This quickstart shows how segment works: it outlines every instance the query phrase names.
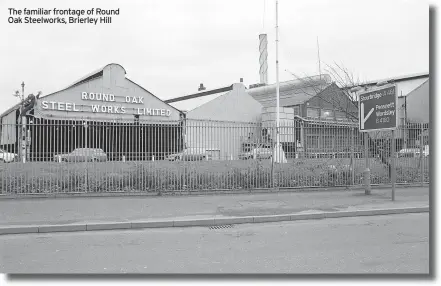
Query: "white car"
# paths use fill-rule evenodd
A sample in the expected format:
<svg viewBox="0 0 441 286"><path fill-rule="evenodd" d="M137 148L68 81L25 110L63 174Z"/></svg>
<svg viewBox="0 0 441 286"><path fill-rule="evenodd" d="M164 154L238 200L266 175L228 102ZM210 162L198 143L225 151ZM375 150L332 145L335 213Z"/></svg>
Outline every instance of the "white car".
<svg viewBox="0 0 441 286"><path fill-rule="evenodd" d="M272 157L272 150L270 147L261 145L255 148L248 152L246 152L239 154L239 159L244 160L255 159L259 160L266 159L271 159Z"/></svg>
<svg viewBox="0 0 441 286"><path fill-rule="evenodd" d="M420 148L406 148L408 149L403 149L398 152L398 157L408 157L406 158L413 157L419 157L420 155ZM429 145L425 145L423 148L423 153L422 151L423 157L425 157L429 156Z"/></svg>
<svg viewBox="0 0 441 286"><path fill-rule="evenodd" d="M0 149L0 163L4 162L6 163L8 163L12 162L17 161L18 156L16 155L18 154L11 153L6 151L2 149Z"/></svg>
<svg viewBox="0 0 441 286"><path fill-rule="evenodd" d="M206 149L202 148L194 148L190 147L183 150L182 152L174 154L169 155L166 159L166 160L173 161L199 161L206 160L208 156L207 155Z"/></svg>

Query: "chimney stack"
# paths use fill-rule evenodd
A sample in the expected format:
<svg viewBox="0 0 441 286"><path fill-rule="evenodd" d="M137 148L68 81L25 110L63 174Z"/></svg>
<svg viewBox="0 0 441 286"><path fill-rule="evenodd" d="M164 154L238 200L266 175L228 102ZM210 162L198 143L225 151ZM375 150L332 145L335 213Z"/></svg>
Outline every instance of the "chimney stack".
<svg viewBox="0 0 441 286"><path fill-rule="evenodd" d="M268 66L267 61L268 55L267 46L268 42L267 41L267 34L260 34L259 37L259 52L260 54L259 59L260 67L259 71L260 77L260 83L265 85L268 84Z"/></svg>
<svg viewBox="0 0 441 286"><path fill-rule="evenodd" d="M240 83L243 83L243 78L240 78Z"/></svg>
<svg viewBox="0 0 441 286"><path fill-rule="evenodd" d="M206 89L203 84L204 83L200 83L200 85L198 89L198 91L202 91Z"/></svg>

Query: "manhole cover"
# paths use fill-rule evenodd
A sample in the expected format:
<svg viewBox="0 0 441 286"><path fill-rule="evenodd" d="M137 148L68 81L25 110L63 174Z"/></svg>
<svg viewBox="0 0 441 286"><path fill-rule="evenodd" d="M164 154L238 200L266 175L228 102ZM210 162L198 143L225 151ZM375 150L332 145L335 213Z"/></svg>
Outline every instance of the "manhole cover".
<svg viewBox="0 0 441 286"><path fill-rule="evenodd" d="M234 226L232 225L218 225L216 226L210 226L209 229L222 229L231 228Z"/></svg>

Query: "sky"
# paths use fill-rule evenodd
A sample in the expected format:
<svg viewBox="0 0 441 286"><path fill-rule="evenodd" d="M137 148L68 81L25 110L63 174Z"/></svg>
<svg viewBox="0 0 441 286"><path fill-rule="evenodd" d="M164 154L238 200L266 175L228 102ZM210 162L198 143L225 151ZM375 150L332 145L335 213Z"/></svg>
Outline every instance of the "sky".
<svg viewBox="0 0 441 286"><path fill-rule="evenodd" d="M228 86L243 78L246 86L259 82L259 34L264 33L268 34L268 71L269 83L276 82L275 15L276 0L188 0L100 1L96 0L58 1L49 0L31 1L14 1L6 0L0 2L0 30L4 39L0 42L1 84L0 114L19 101L12 94L21 88L20 84L25 81L25 94L40 92L44 95L60 90L87 74L110 63L120 63L127 72L126 76L163 100L198 92L199 83L203 83L207 90ZM319 73L317 46L317 36L319 40L322 73L327 65L341 64L362 81L372 80L425 72L429 72L429 3L425 1L394 0L390 1L318 0L299 1L293 0L279 0L279 72L280 81L292 80L293 76L287 70L297 75L314 75ZM119 15L112 16L112 24L9 24L9 8L22 9L69 9L119 9Z"/></svg>

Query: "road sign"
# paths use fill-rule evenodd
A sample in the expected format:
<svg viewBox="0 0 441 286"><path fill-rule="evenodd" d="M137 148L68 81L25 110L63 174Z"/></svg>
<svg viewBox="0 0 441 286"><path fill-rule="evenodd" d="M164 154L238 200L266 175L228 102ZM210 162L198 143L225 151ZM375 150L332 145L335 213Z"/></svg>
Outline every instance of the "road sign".
<svg viewBox="0 0 441 286"><path fill-rule="evenodd" d="M397 93L395 85L390 85L359 94L359 128L361 132L365 132L379 130L395 130L397 125Z"/></svg>

